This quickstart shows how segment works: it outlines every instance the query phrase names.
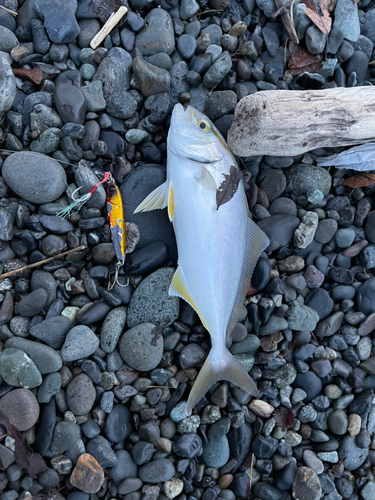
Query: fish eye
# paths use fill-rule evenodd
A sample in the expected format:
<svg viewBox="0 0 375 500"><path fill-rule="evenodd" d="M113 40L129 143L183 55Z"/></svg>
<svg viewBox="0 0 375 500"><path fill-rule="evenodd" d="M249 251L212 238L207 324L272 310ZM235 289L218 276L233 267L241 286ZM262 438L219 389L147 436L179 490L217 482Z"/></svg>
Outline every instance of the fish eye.
<svg viewBox="0 0 375 500"><path fill-rule="evenodd" d="M211 130L211 126L209 122L205 120L199 120L198 123L199 128L203 131L205 132L209 132L207 131Z"/></svg>

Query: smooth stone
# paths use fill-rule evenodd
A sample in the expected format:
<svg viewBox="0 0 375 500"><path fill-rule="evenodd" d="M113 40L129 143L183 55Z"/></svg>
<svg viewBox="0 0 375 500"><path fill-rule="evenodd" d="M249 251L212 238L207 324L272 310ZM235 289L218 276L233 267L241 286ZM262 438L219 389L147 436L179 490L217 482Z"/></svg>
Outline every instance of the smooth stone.
<svg viewBox="0 0 375 500"><path fill-rule="evenodd" d="M79 456L77 463L70 477L70 482L72 486L88 494L94 494L99 491L105 479L103 468L93 456L87 453L85 453ZM74 499L77 500L84 500L82 499Z"/></svg>
<svg viewBox="0 0 375 500"><path fill-rule="evenodd" d="M42 287L32 292L21 299L17 306L17 310L20 315L24 317L31 317L35 316L41 312L47 302L48 296L47 292Z"/></svg>
<svg viewBox="0 0 375 500"><path fill-rule="evenodd" d="M35 7L37 11L44 18L44 26L51 41L57 44L60 44L72 42L80 34L80 28L74 15L77 7L77 3L73 1L71 2L65 2L61 0L57 1L51 3L49 0L35 0Z"/></svg>
<svg viewBox="0 0 375 500"><path fill-rule="evenodd" d="M358 7L356 4L352 4L347 0L338 0L335 10L335 15L334 19L333 28L338 28L342 33L346 39L352 42L356 42L360 35L360 23L358 15Z"/></svg>
<svg viewBox="0 0 375 500"><path fill-rule="evenodd" d="M375 291L375 278L371 278L364 282L359 288L357 294L357 306L359 311L363 313L367 316L375 312L375 304L373 299Z"/></svg>
<svg viewBox="0 0 375 500"><path fill-rule="evenodd" d="M274 455L277 450L278 446L278 441L270 436L265 437L261 435L255 438L251 444L251 448L253 452L258 459L269 459Z"/></svg>
<svg viewBox="0 0 375 500"><path fill-rule="evenodd" d="M22 387L28 389L37 387L42 384L42 378L40 373L35 364L24 352L19 349L7 348L0 355L0 374L7 384L16 387Z"/></svg>
<svg viewBox="0 0 375 500"><path fill-rule="evenodd" d="M116 346L121 335L126 322L126 308L120 307L121 308L116 308L109 312L105 319L101 328L100 337L100 346L103 351L107 353L113 352Z"/></svg>
<svg viewBox="0 0 375 500"><path fill-rule="evenodd" d="M100 181L91 169L85 166L80 166L75 172L75 181L77 186L80 186L80 194L81 196L90 192L93 187ZM106 201L106 194L104 189L102 185L99 185L98 187L91 197L86 203L85 206L89 208L101 208L105 205Z"/></svg>
<svg viewBox="0 0 375 500"><path fill-rule="evenodd" d="M115 443L119 443L127 438L130 434L132 430L132 418L130 413L128 409L124 406L120 404L116 404L111 412L107 417L104 429L104 433L107 439Z"/></svg>
<svg viewBox="0 0 375 500"><path fill-rule="evenodd" d="M223 52L215 61L210 67L203 77L203 84L206 88L211 89L220 83L230 71L232 66L232 61L229 52Z"/></svg>
<svg viewBox="0 0 375 500"><path fill-rule="evenodd" d="M341 440L338 452L340 460L343 460L345 468L350 471L355 470L363 464L368 456L369 450L368 448L359 448L356 444L356 437L347 435Z"/></svg>
<svg viewBox="0 0 375 500"><path fill-rule="evenodd" d="M310 331L314 331L319 319L318 313L313 309L305 305L301 305L294 301L288 311L288 325L292 330L303 331L307 330Z"/></svg>
<svg viewBox="0 0 375 500"><path fill-rule="evenodd" d="M54 96L56 107L63 123L69 123L84 124L87 105L85 98L81 90L73 85L65 84L59 84L56 88Z"/></svg>
<svg viewBox="0 0 375 500"><path fill-rule="evenodd" d="M156 241L141 248L136 248L135 251L127 255L125 264L126 274L130 276L137 276L147 274L162 266L163 263L168 259L169 251L168 247L163 241Z"/></svg>
<svg viewBox="0 0 375 500"><path fill-rule="evenodd" d="M38 403L48 403L54 395L58 393L61 388L61 377L60 373L56 372L57 373L52 373L45 376L42 384L38 390Z"/></svg>
<svg viewBox="0 0 375 500"><path fill-rule="evenodd" d="M2 168L2 176L9 187L20 197L30 202L39 204L53 202L65 191L67 181L65 172L62 166L55 160L42 154L30 152L17 152L7 157Z"/></svg>
<svg viewBox="0 0 375 500"><path fill-rule="evenodd" d="M143 481L147 483L156 484L160 482L168 481L173 477L175 473L175 469L173 463L169 459L165 458L154 460L149 463L144 465L139 469L138 474L139 478Z"/></svg>
<svg viewBox="0 0 375 500"><path fill-rule="evenodd" d="M322 389L323 385L321 380L315 373L311 371L307 371L306 373L298 373L292 387L297 387L304 390L307 395L304 402L308 403L314 398L319 395Z"/></svg>
<svg viewBox="0 0 375 500"><path fill-rule="evenodd" d="M94 405L96 394L94 386L90 378L85 374L79 374L70 382L66 389L66 401L69 408L75 415L84 415L90 411Z"/></svg>
<svg viewBox="0 0 375 500"><path fill-rule="evenodd" d="M156 241L162 241L169 247L170 253L169 257L174 261L177 260L177 252L175 236L166 211L164 210L156 210L151 212L134 214L134 210L151 192L165 181L166 177L165 167L158 165L147 164L141 165L129 173L121 185L120 190L124 204L124 210L127 215L127 222L135 223L138 226L141 236L137 249L145 246Z"/></svg>
<svg viewBox="0 0 375 500"><path fill-rule="evenodd" d="M345 315L342 311L339 311L325 319L320 322L317 326L315 332L318 337L329 337L336 333L340 328Z"/></svg>
<svg viewBox="0 0 375 500"><path fill-rule="evenodd" d="M299 467L293 484L292 491L293 497L297 500L319 500L322 494L322 490L318 475L314 471L308 467Z"/></svg>
<svg viewBox="0 0 375 500"><path fill-rule="evenodd" d="M167 294L175 271L173 268L161 268L150 275L140 283L132 295L128 309L127 325L131 328L141 323L150 323L161 324L167 320L171 322L175 321L178 317L179 313L179 301L178 297L172 297Z"/></svg>
<svg viewBox="0 0 375 500"><path fill-rule="evenodd" d="M309 307L317 312L320 320L322 320L329 316L333 309L334 303L332 299L327 291L321 288L310 291L305 300L305 305Z"/></svg>
<svg viewBox="0 0 375 500"><path fill-rule="evenodd" d="M125 332L121 338L119 344L119 350L121 355L126 363L133 368L142 371L148 371L156 367L161 361L163 353L163 337L158 332L152 333L155 328L155 325L151 323L141 323Z"/></svg>
<svg viewBox="0 0 375 500"><path fill-rule="evenodd" d="M14 47L16 47L19 43L18 39L12 31L6 27L2 25L0 25L0 51L10 53Z"/></svg>
<svg viewBox="0 0 375 500"><path fill-rule="evenodd" d="M300 165L294 165L285 173L289 182L289 188L296 196L304 195L313 189L319 189L325 197L329 193L331 186L331 177L327 170L323 168L310 165Z"/></svg>
<svg viewBox="0 0 375 500"><path fill-rule="evenodd" d="M295 229L300 225L300 218L290 215L273 215L259 222L258 225L266 234L270 240L270 244L267 249L267 251L273 251L290 244L293 238Z"/></svg>
<svg viewBox="0 0 375 500"><path fill-rule="evenodd" d="M13 348L22 350L29 356L36 365L42 375L59 371L62 366L62 360L59 354L54 350L49 347L37 342L31 341L30 340L18 337L14 337L7 340L5 346L7 348Z"/></svg>
<svg viewBox="0 0 375 500"><path fill-rule="evenodd" d="M6 416L9 420L11 424L15 426L18 431L26 431L35 425L39 417L40 408L36 398L30 390L26 389L16 389L4 395L0 400L0 409Z"/></svg>
<svg viewBox="0 0 375 500"><path fill-rule="evenodd" d="M131 454L124 450L120 450L116 452L116 454L118 459L116 464L109 472L110 476L117 485L121 483L125 479L129 477L137 477L138 468L133 459Z"/></svg>
<svg viewBox="0 0 375 500"><path fill-rule="evenodd" d="M176 440L173 444L173 451L178 455L185 458L194 458L201 450L202 444L202 440L197 434L193 433L185 433Z"/></svg>
<svg viewBox="0 0 375 500"><path fill-rule="evenodd" d="M30 335L44 342L50 347L54 349L59 349L62 345L65 339L67 333L71 328L71 321L66 317L61 315L59 316L53 316L44 320L40 323L31 327L29 331Z"/></svg>
<svg viewBox="0 0 375 500"><path fill-rule="evenodd" d="M208 432L208 440L203 446L203 450L202 457L205 463L209 467L219 468L224 466L228 461L230 454L228 439L226 435L229 430L230 424L229 419L222 419L211 425Z"/></svg>
<svg viewBox="0 0 375 500"><path fill-rule="evenodd" d="M348 418L344 410L337 409L332 411L328 416L327 422L329 428L334 434L339 435L343 435L346 433L348 426Z"/></svg>
<svg viewBox="0 0 375 500"><path fill-rule="evenodd" d="M175 48L175 40L172 20L169 14L164 10L155 8L150 11L145 18L145 26L136 36L135 45L141 52L143 56L150 56L162 52L171 55Z"/></svg>
<svg viewBox="0 0 375 500"><path fill-rule="evenodd" d="M117 457L110 444L103 436L99 435L92 439L87 443L86 448L87 452L94 456L98 462L103 468L112 467L116 465L117 461Z"/></svg>
<svg viewBox="0 0 375 500"><path fill-rule="evenodd" d="M171 82L171 74L166 70L153 65L143 59L143 58L138 57L133 60L132 69L138 87L141 93L145 97L149 97L155 94L164 92L168 92Z"/></svg>
<svg viewBox="0 0 375 500"><path fill-rule="evenodd" d="M71 362L91 356L99 346L99 339L91 329L84 325L77 325L70 330L67 334L63 345L60 352L62 360L65 362Z"/></svg>

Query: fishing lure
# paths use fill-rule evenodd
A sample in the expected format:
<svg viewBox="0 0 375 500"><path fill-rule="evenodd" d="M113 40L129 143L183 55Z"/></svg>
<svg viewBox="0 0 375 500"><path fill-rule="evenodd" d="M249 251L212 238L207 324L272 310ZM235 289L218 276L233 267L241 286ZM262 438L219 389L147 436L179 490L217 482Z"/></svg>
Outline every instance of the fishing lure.
<svg viewBox="0 0 375 500"><path fill-rule="evenodd" d="M107 202L107 210L111 231L111 236L117 260L115 267L114 275L112 280L112 272L109 273L109 280L108 289L110 290L114 287L116 283L122 286L127 286L128 283L121 285L118 280L119 271L124 266L126 255L126 229L124 217L124 213L122 199L120 191L113 178L110 172L105 172L103 179L96 184L89 192L82 196L77 196L80 187L73 191L71 195L73 202L56 215L64 218L68 218L74 208L78 212L83 206L92 196L98 187L103 183L107 183L107 194L106 198Z"/></svg>
<svg viewBox="0 0 375 500"><path fill-rule="evenodd" d="M126 231L121 193L112 176L110 175L107 182L107 210L111 231L111 235L117 259L114 276L112 283L108 288L112 289L117 282L121 287L121 285L118 281L118 277L119 271L123 266L125 262L126 252Z"/></svg>

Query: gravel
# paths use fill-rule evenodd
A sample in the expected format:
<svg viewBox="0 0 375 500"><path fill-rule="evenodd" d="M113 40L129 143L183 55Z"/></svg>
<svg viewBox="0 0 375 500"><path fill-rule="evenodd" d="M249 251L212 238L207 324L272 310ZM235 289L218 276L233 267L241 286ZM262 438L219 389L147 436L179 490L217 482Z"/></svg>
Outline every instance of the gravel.
<svg viewBox="0 0 375 500"><path fill-rule="evenodd" d="M339 152L321 148L297 157L246 157L239 159L252 218L267 235L271 243L258 260L245 301L226 346L249 373L260 391L256 399L228 381L216 381L189 415L185 409L189 393L210 349L210 338L195 311L187 303L167 293L178 262L175 234L165 209L133 214L140 202L166 179L166 142L175 103L190 104L206 114L226 139L239 99L259 91L318 89L374 84L375 15L371 2L339 0L330 14L334 25L327 36L306 16L304 3L291 6L303 62L315 62L308 67L296 68L291 43L285 52L285 29L274 0L244 0L174 1L130 0L127 13L95 50L89 44L121 2L111 0L1 1L2 6L18 13L16 17L0 8L0 262L0 275L32 263L39 265L0 281L0 408L35 453L40 453L48 468L35 474L26 468L8 428L0 428L0 488L3 500L51 495L57 500L87 500L92 496L130 500L180 499L231 500L248 498L249 470L252 470L252 494L261 500L372 499L375 431L373 332L375 328L375 221L373 209L374 185L351 188L344 183L356 170L317 167L316 158ZM64 220L55 215L76 196L88 194L109 169L121 191L128 233L128 253L117 283L108 291L108 274L115 269L116 255L110 233L106 203L106 184L99 184L83 207ZM38 84L14 71L22 69L41 79ZM82 246L86 249L61 257L57 254Z"/></svg>

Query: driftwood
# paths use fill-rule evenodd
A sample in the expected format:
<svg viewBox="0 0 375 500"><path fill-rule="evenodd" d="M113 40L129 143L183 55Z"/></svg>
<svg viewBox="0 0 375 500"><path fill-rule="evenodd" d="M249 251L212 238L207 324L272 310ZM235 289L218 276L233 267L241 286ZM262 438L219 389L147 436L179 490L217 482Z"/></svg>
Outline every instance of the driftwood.
<svg viewBox="0 0 375 500"><path fill-rule="evenodd" d="M112 30L120 21L125 14L128 10L126 6L121 6L118 10L111 15L105 24L102 28L93 38L90 43L91 48L95 50Z"/></svg>
<svg viewBox="0 0 375 500"><path fill-rule="evenodd" d="M361 87L300 91L286 91L282 90L258 92L243 98L236 107L234 121L228 133L228 144L234 155L245 156L269 155L274 156L294 156L321 147L351 146L375 141L375 88L368 86Z"/></svg>

